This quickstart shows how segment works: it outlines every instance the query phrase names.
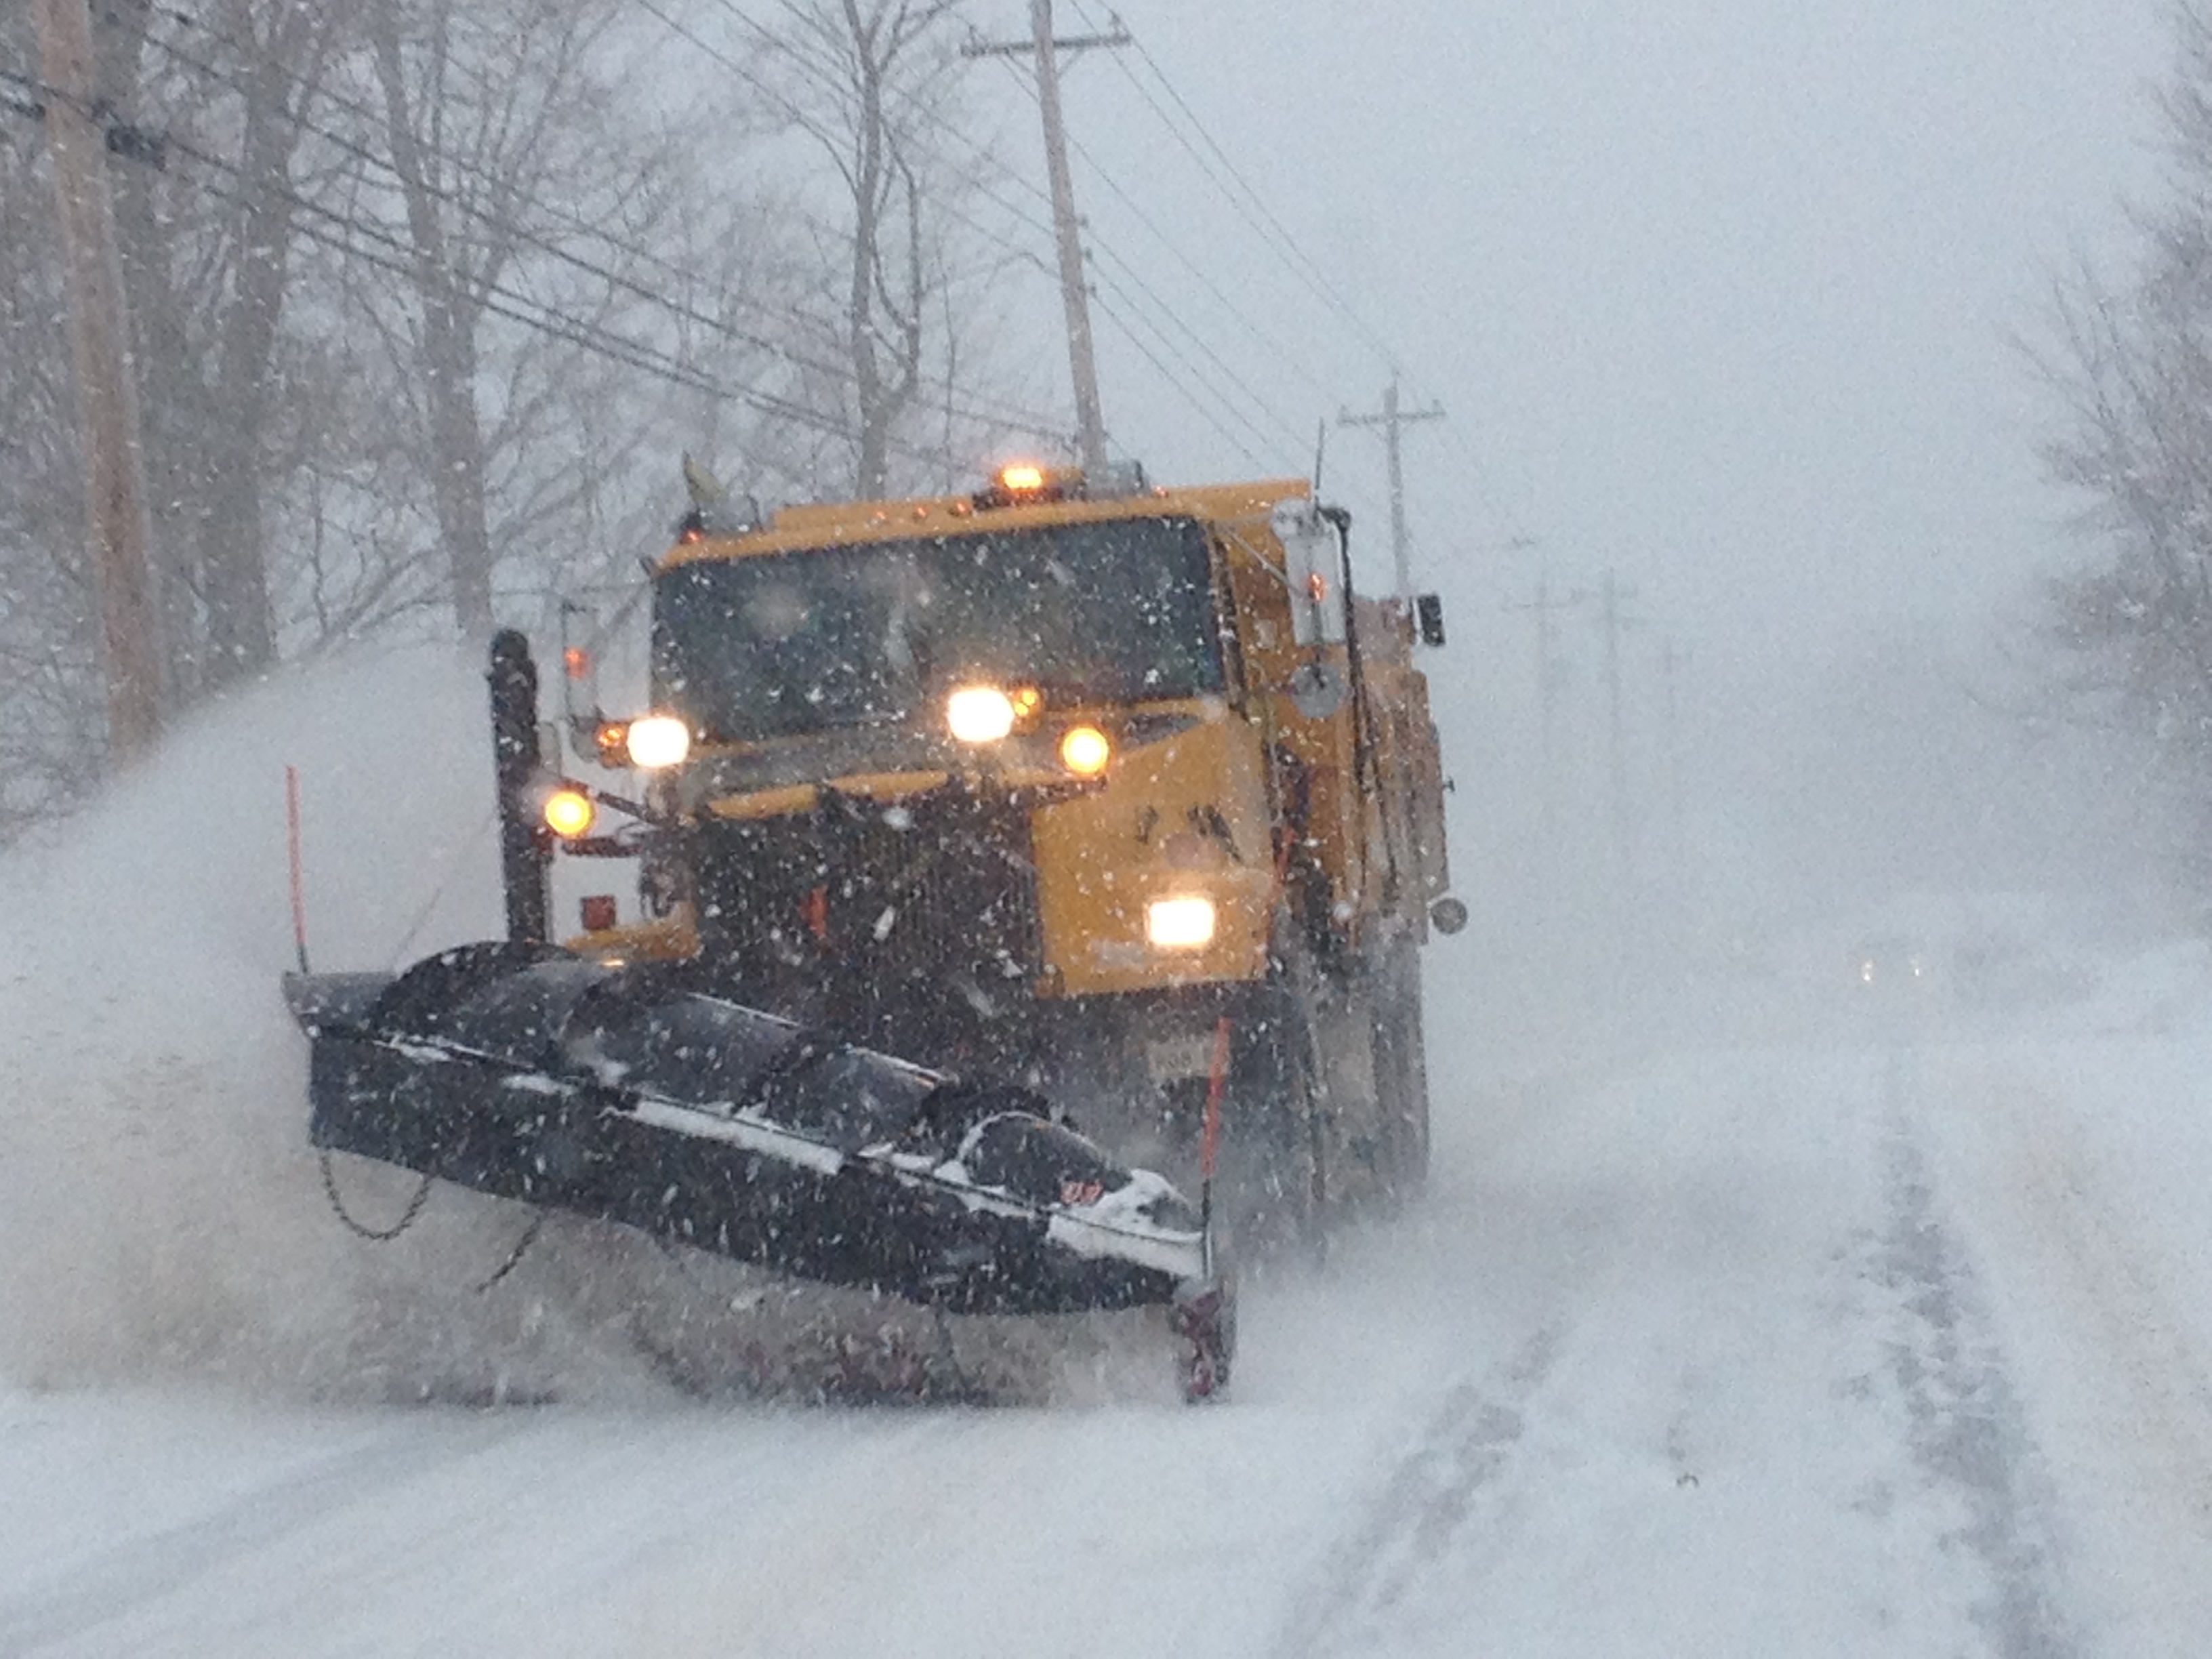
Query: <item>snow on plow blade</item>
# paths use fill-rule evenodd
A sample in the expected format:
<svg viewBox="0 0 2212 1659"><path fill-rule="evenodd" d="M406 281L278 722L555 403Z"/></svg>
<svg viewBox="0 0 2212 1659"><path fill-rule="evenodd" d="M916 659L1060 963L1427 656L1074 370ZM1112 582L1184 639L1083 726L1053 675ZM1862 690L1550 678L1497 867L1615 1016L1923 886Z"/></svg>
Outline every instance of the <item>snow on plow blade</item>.
<svg viewBox="0 0 2212 1659"><path fill-rule="evenodd" d="M549 949L493 944L459 947L398 974L287 975L284 991L311 1042L311 1140L479 1190L628 1224L672 1241L831 1283L874 1289L957 1313L1042 1314L1173 1304L1179 1330L1198 1309L1212 1328L1194 1334L1200 1382L1225 1370L1231 1322L1195 1211L1158 1175L1121 1168L1091 1142L1048 1119L1042 1099L1012 1086L967 1084L886 1056L829 1041L783 1019L693 990L662 969L613 969Z"/></svg>

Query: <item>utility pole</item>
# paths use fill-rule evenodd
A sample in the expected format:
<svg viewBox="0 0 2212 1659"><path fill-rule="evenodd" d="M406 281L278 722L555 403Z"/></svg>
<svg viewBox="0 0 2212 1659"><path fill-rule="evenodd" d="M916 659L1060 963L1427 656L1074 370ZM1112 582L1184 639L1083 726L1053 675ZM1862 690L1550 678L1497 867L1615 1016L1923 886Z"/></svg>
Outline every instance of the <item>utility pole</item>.
<svg viewBox="0 0 2212 1659"><path fill-rule="evenodd" d="M1032 55L1034 61L1037 97L1042 116L1081 458L1085 470L1096 477L1107 466L1106 437L1098 386L1078 216L1075 210L1059 91L1058 55L1094 47L1125 46L1130 38L1116 19L1111 33L1057 39L1054 33L1051 0L1030 0L1031 40L1025 43L971 43L963 50L967 57Z"/></svg>
<svg viewBox="0 0 2212 1659"><path fill-rule="evenodd" d="M111 757L125 764L149 751L159 734L161 675L148 549L149 532L139 409L111 196L105 168L110 134L94 93L94 65L87 0L35 0L44 99L70 301L69 324L87 477L91 556L100 602Z"/></svg>
<svg viewBox="0 0 2212 1659"><path fill-rule="evenodd" d="M1547 571L1540 576L1534 601L1508 605L1508 610L1534 613L1536 619L1536 667L1543 764L1543 839L1547 849L1556 849L1559 838L1559 762L1557 743L1557 718L1559 673L1555 615L1587 603L1593 596L1580 589L1556 598L1552 592Z"/></svg>
<svg viewBox="0 0 2212 1659"><path fill-rule="evenodd" d="M1381 426L1384 430L1389 475L1395 586L1399 599L1409 606L1413 597L1409 561L1409 538L1406 520L1402 459L1401 428L1408 423L1443 418L1443 410L1436 404L1419 410L1401 410L1398 375L1395 373L1382 397L1382 409L1379 415L1354 415L1346 410L1340 413L1340 424L1346 426Z"/></svg>
<svg viewBox="0 0 2212 1659"><path fill-rule="evenodd" d="M1601 589L1602 626L1605 633L1605 658L1609 711L1609 734L1612 812L1617 861L1624 883L1632 872L1632 846L1620 640L1623 629L1636 625L1621 613L1621 600L1636 598L1636 590L1620 587L1613 570L1607 570Z"/></svg>
<svg viewBox="0 0 2212 1659"><path fill-rule="evenodd" d="M1678 671L1684 657L1671 639L1662 647L1662 664L1663 684L1669 816L1674 878L1678 887L1686 881L1689 862L1685 796L1683 791L1678 686Z"/></svg>

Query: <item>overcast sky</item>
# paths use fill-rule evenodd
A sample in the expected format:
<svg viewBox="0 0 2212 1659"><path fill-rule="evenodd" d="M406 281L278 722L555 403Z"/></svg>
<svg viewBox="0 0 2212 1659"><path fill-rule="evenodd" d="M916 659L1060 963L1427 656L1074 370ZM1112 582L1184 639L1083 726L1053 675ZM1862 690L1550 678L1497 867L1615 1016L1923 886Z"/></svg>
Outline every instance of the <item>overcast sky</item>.
<svg viewBox="0 0 2212 1659"><path fill-rule="evenodd" d="M1407 431L1417 570L1482 611L1532 587L1540 563L1562 585L1617 567L1656 625L1684 637L1795 651L1843 626L1902 611L1964 619L2062 544L2063 501L2039 483L2032 448L2048 409L2007 336L2037 325L2040 290L2074 247L2118 248L2119 192L2147 191L2154 174L2145 89L2165 55L2159 0L1869 0L1848 8L1775 0L1551 0L1539 8L1463 0L1376 4L1342 0L1126 0L1120 11L1167 84L1137 52L1081 58L1066 88L1081 207L1093 231L1104 400L1116 443L1173 478L1308 469L1317 420L1376 404L1395 356L1412 403L1439 402L1450 420ZM1332 429L1328 481L1360 514L1370 571L1388 569L1378 437ZM1300 280L1206 179L1223 161L1168 126L1179 94L1316 272ZM1222 362L1163 322L1187 362L1164 375L1125 337L1122 322L1174 313ZM1003 66L976 66L1018 166L1035 114ZM1036 389L1065 406L1066 368L1043 309ZM1175 380L1261 413L1255 435L1232 416L1197 413ZM1062 33L1107 21L1100 0L1058 0ZM1027 8L1006 0L1003 32L1019 33Z"/></svg>

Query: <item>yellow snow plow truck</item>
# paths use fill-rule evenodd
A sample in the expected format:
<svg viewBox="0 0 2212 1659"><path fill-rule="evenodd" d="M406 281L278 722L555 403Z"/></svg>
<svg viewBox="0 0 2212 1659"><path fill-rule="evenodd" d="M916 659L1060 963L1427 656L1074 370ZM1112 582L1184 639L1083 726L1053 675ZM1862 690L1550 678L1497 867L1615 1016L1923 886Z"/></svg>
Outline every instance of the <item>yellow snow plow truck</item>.
<svg viewBox="0 0 2212 1659"><path fill-rule="evenodd" d="M1049 1097L1091 1138L1196 1191L1218 1146L1224 1203L1248 1237L1308 1230L1332 1210L1407 1192L1425 1176L1429 1136L1418 954L1432 923L1454 931L1466 913L1449 896L1438 745L1413 647L1443 643L1440 605L1354 598L1345 514L1317 504L1302 479L1173 489L1017 464L972 495L785 507L763 520L701 481L677 542L653 572L652 711L637 720L592 722L591 750L645 773L646 818L682 827L647 845L635 919L611 923L602 896L569 948L605 958L678 957L710 965L735 998L949 1072L1017 1078ZM565 838L570 850L621 850L584 832Z"/></svg>
<svg viewBox="0 0 2212 1659"><path fill-rule="evenodd" d="M1455 931L1466 912L1447 892L1438 748L1413 647L1443 643L1439 607L1354 598L1345 517L1296 480L1178 489L1012 465L974 494L750 511L690 467L695 505L653 566L644 713L603 714L590 645L562 641L568 740L547 744L529 644L511 631L492 641L490 686L508 937L441 952L401 972L289 975L291 1006L312 1040L310 1139L478 1190L627 1225L667 1242L957 1314L1026 1315L1167 1307L1193 1400L1218 1393L1234 1351L1233 1282L1216 1252L1223 1226L1249 1245L1316 1234L1334 1212L1403 1194L1422 1180L1429 1151L1418 953L1431 926ZM638 897L581 896L581 933L552 944L550 867L560 856L631 860Z"/></svg>

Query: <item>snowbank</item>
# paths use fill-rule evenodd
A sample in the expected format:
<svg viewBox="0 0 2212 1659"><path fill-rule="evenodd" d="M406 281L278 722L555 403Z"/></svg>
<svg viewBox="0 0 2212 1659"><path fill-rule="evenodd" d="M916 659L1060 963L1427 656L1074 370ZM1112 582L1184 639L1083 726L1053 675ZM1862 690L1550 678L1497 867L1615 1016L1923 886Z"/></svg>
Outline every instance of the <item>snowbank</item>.
<svg viewBox="0 0 2212 1659"><path fill-rule="evenodd" d="M416 1231L382 1249L352 1239L330 1213L305 1133L305 1044L283 1006L278 980L295 963L287 878L284 766L301 775L308 925L317 967L387 967L501 926L482 671L453 650L416 650L288 673L198 718L71 823L0 860L15 945L0 974L0 1068L9 1080L0 1123L0 1375L44 1386L180 1370L315 1395L403 1392L426 1374L502 1368L546 1340L541 1310L465 1306L522 1224L507 1206L441 1191ZM337 1178L366 1218L388 1221L405 1204L412 1178L343 1159Z"/></svg>

